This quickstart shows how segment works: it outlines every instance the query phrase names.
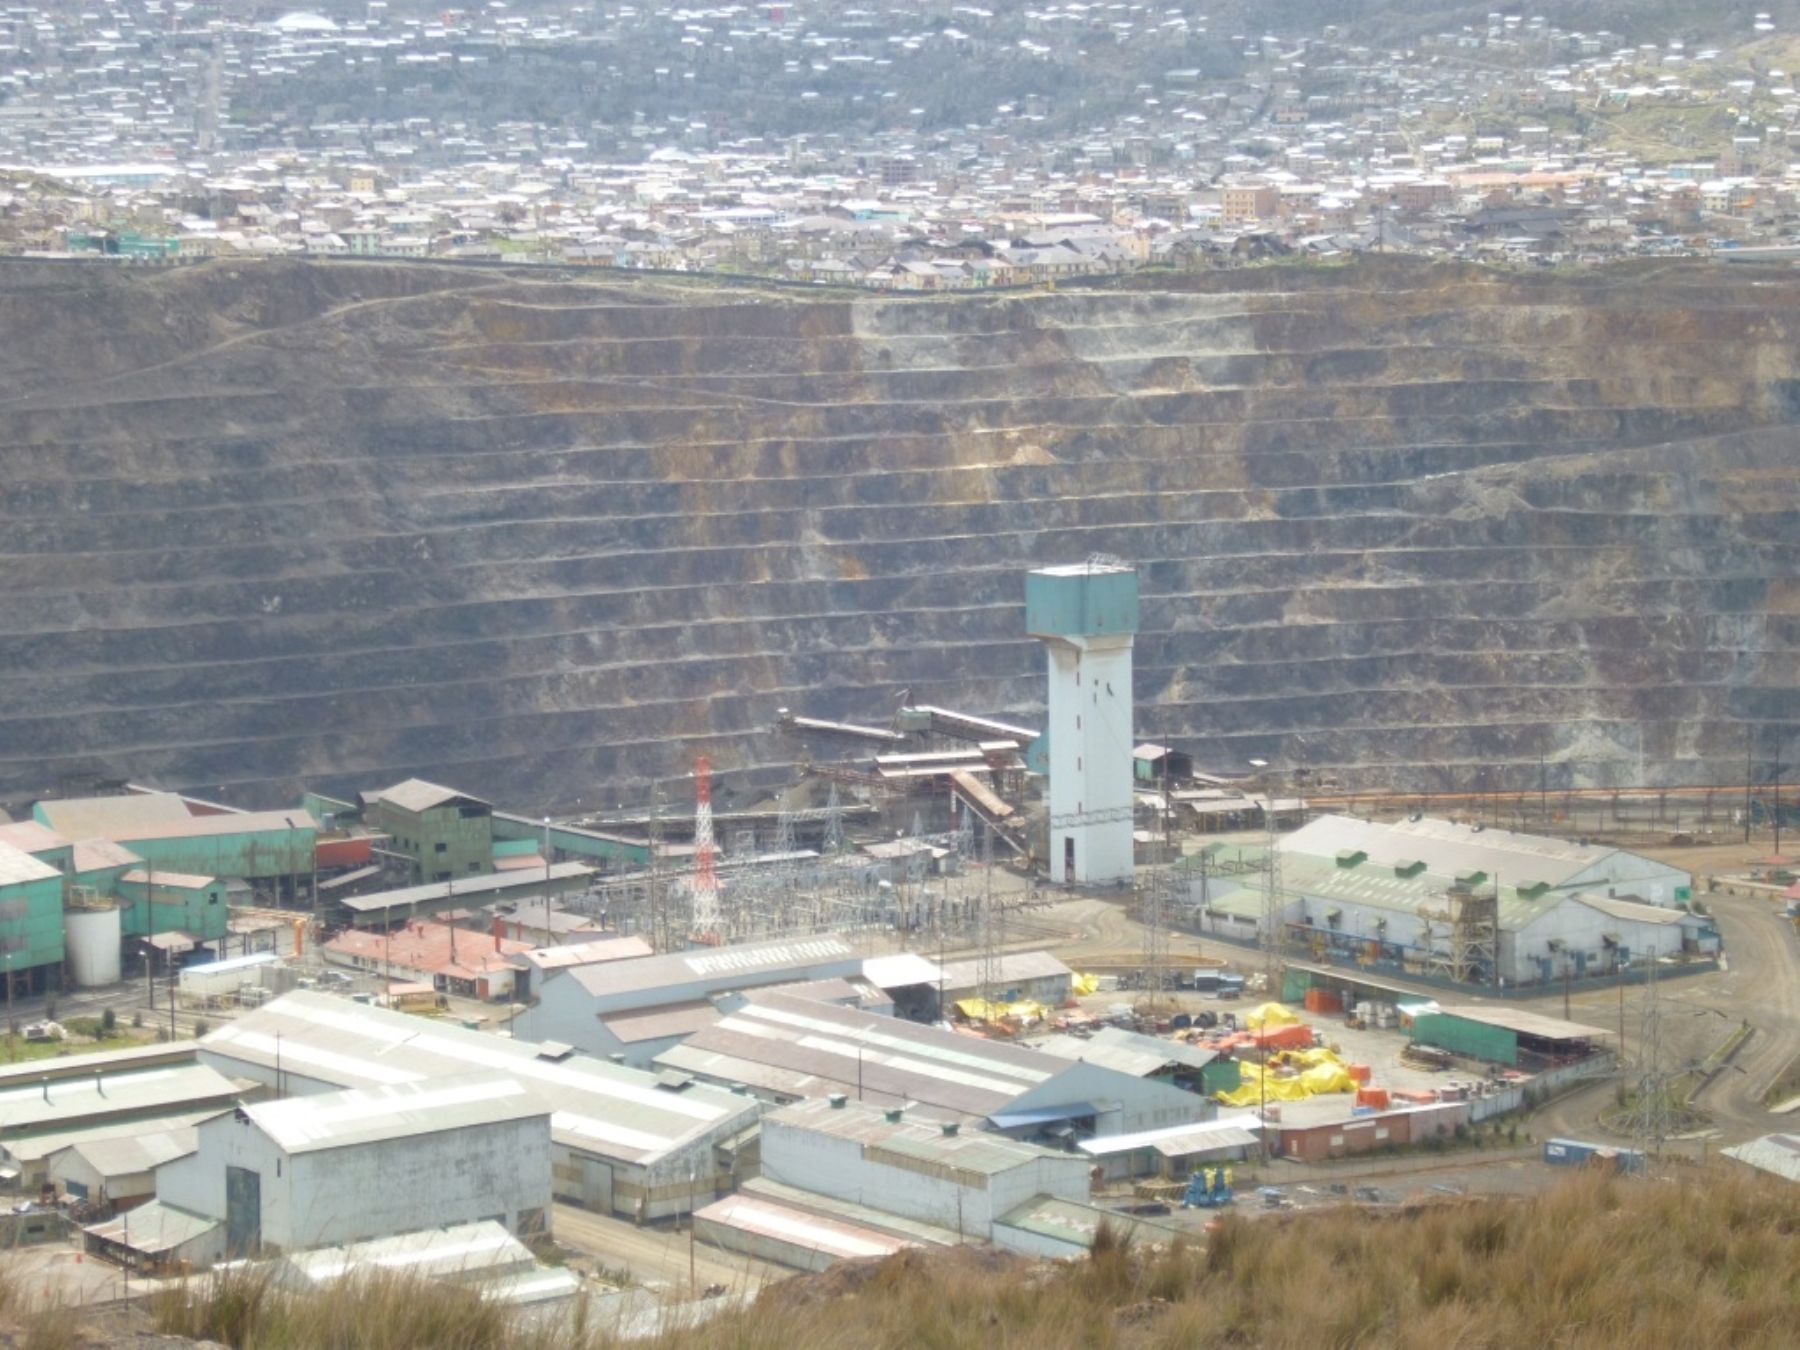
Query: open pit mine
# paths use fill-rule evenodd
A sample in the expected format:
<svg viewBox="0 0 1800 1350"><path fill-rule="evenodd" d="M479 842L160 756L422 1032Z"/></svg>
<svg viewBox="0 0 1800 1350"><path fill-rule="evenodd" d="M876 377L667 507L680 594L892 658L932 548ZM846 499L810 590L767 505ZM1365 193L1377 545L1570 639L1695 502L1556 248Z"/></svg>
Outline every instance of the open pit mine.
<svg viewBox="0 0 1800 1350"><path fill-rule="evenodd" d="M583 271L274 261L141 269L10 262L0 273L0 553L0 795L23 797L121 778L224 795L245 806L417 775L552 807L629 794L709 753L719 770L787 774L801 750L770 730L780 708L880 725L904 699L1042 726L1045 655L1026 632L1022 578L1030 568L1110 554L1138 568L1137 731L1228 772L1257 757L1372 790L1742 782L1747 731L1800 711L1800 284L1788 269L1673 263L1535 276L1371 260L1345 267L1268 267L977 297L880 296Z"/></svg>

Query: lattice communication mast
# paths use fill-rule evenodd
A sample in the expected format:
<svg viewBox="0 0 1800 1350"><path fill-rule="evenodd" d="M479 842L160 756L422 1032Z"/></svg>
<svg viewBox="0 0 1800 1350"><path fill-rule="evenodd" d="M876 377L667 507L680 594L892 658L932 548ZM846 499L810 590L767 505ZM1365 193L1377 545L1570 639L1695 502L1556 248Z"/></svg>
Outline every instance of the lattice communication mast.
<svg viewBox="0 0 1800 1350"><path fill-rule="evenodd" d="M711 769L709 757L701 756L696 759L694 773L696 797L694 841L695 845L695 862L692 886L692 933L697 940L711 942L719 941L720 914L711 795Z"/></svg>

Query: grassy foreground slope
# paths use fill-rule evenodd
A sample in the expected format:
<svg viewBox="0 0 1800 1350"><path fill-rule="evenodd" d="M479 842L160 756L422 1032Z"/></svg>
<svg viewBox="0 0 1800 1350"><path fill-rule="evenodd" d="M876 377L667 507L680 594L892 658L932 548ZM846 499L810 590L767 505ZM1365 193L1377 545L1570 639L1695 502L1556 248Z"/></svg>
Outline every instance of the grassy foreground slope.
<svg viewBox="0 0 1800 1350"><path fill-rule="evenodd" d="M1230 1217L1193 1249L1148 1252L1106 1243L1084 1262L1056 1266L972 1251L905 1254L882 1262L844 1266L767 1290L754 1305L691 1330L672 1330L646 1343L660 1350L870 1350L1258 1346L1529 1347L1548 1346L1723 1347L1792 1345L1800 1299L1800 1191L1776 1181L1715 1169L1681 1181L1624 1181L1583 1174L1533 1199L1449 1202L1382 1214L1352 1209L1280 1219ZM283 1302L246 1286L240 1278L161 1301L159 1330L246 1347L366 1347L370 1350L598 1350L613 1343L604 1332L538 1332L515 1329L464 1291L445 1295L379 1283L325 1300Z"/></svg>

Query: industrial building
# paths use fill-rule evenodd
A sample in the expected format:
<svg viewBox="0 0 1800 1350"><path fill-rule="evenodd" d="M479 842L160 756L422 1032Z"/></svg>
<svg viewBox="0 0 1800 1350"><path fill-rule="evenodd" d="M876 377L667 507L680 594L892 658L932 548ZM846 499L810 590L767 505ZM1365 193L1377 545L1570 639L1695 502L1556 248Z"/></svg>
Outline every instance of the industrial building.
<svg viewBox="0 0 1800 1350"><path fill-rule="evenodd" d="M568 1045L502 1037L305 991L285 995L213 1032L200 1043L200 1060L222 1072L290 1095L323 1093L344 1088L427 1083L477 1070L507 1073L526 1086L553 1110L549 1154L555 1198L597 1210L650 1219L683 1213L728 1188L754 1142L758 1105L751 1097L689 1081L671 1079L575 1054Z"/></svg>
<svg viewBox="0 0 1800 1350"><path fill-rule="evenodd" d="M1107 1178L1127 1178L1154 1175L1170 1179L1188 1178L1196 1167L1243 1161L1258 1145L1263 1122L1254 1114L1241 1114L1198 1124L1083 1140L1079 1149L1097 1162Z"/></svg>
<svg viewBox="0 0 1800 1350"><path fill-rule="evenodd" d="M854 1100L886 1106L917 1107L954 1122L981 1123L1014 1137L1068 1140L1210 1119L1216 1112L1207 1100L1163 1082L1056 1057L1018 1045L973 1037L805 998L779 989L748 993L741 1007L656 1058L655 1064L720 1084L742 1084L771 1102L785 1103L842 1092Z"/></svg>
<svg viewBox="0 0 1800 1350"><path fill-rule="evenodd" d="M124 1209L154 1197L157 1168L195 1152L198 1145L197 1125L187 1124L173 1127L84 1140L64 1146L46 1158L46 1181L72 1197Z"/></svg>
<svg viewBox="0 0 1800 1350"><path fill-rule="evenodd" d="M408 862L412 883L442 882L463 877L489 875L494 871L494 834L491 803L420 779L411 779L376 792L362 794L364 824L385 837L383 848Z"/></svg>
<svg viewBox="0 0 1800 1350"><path fill-rule="evenodd" d="M1060 1058L1083 1062L1141 1078L1154 1078L1210 1098L1213 1092L1237 1088L1239 1077L1236 1061L1222 1058L1215 1051L1176 1040L1105 1026L1087 1036L1060 1034L1035 1042L1036 1049Z"/></svg>
<svg viewBox="0 0 1800 1350"><path fill-rule="evenodd" d="M335 917L354 926L384 927L480 905L583 889L594 875L594 869L582 863L565 862L527 871L491 873L379 891L334 897Z"/></svg>
<svg viewBox="0 0 1800 1350"><path fill-rule="evenodd" d="M504 1072L482 1071L433 1079L262 1101L216 1117L198 1126L196 1151L157 1170L156 1204L218 1223L216 1258L296 1251L490 1219L516 1234L545 1231L551 1214L550 1107L515 1077Z"/></svg>
<svg viewBox="0 0 1800 1350"><path fill-rule="evenodd" d="M625 1056L626 1063L644 1065L696 1027L713 1020L706 1012L713 996L729 991L862 974L864 959L842 935L826 934L761 943L707 947L662 955L573 966L546 972L534 1006L521 1017L523 1034L566 1043L597 1057Z"/></svg>
<svg viewBox="0 0 1800 1350"><path fill-rule="evenodd" d="M695 1214L696 1232L714 1244L801 1269L819 1269L839 1259L884 1255L908 1246L951 1246L983 1241L1031 1254L1068 1256L1084 1254L1102 1223L1135 1230L1136 1220L1091 1206L1088 1158L930 1119L900 1107L875 1108L839 1094L774 1110L764 1117L762 1174L733 1195ZM1173 1242L1175 1230L1155 1225L1154 1241Z"/></svg>
<svg viewBox="0 0 1800 1350"><path fill-rule="evenodd" d="M0 993L20 997L51 987L65 957L63 914L65 879L61 870L12 845L0 843L0 980L5 980Z"/></svg>
<svg viewBox="0 0 1800 1350"><path fill-rule="evenodd" d="M1052 1008L1064 1006L1072 996L1073 974L1069 967L1048 952L1001 953L993 963L990 996L994 1002L1007 1003L1026 1001L1038 1002ZM981 996L984 964L980 957L943 963L942 993L946 1005Z"/></svg>
<svg viewBox="0 0 1800 1350"><path fill-rule="evenodd" d="M1407 974L1482 984L1538 985L1618 970L1649 958L1714 954L1720 942L1711 921L1684 908L1691 895L1691 875L1624 850L1430 819L1385 824L1327 815L1280 840L1283 937L1319 960L1336 959ZM1259 935L1266 890L1256 873L1196 882L1189 924L1201 931L1249 941Z"/></svg>
<svg viewBox="0 0 1800 1350"><path fill-rule="evenodd" d="M39 801L32 810L35 819L69 840L105 839L126 848L154 870L265 883L278 894L290 899L300 896L314 869L319 823L307 810L240 812L215 807L197 815L190 800L167 792L138 792L117 796Z"/></svg>
<svg viewBox="0 0 1800 1350"><path fill-rule="evenodd" d="M1045 643L1048 662L1048 748L1049 870L1052 881L1086 884L1129 882L1135 874L1132 835L1134 767L1133 641L1138 624L1138 579L1135 569L1117 561L1096 559L1080 564L1035 569L1026 576L1026 626L1029 634Z"/></svg>
<svg viewBox="0 0 1800 1350"><path fill-rule="evenodd" d="M529 1248L497 1221L483 1220L366 1241L284 1254L274 1264L270 1282L276 1287L297 1293L324 1293L343 1280L379 1275L475 1289L484 1301L514 1306L536 1305L575 1297L581 1290L581 1279L568 1269L542 1266Z"/></svg>
<svg viewBox="0 0 1800 1350"><path fill-rule="evenodd" d="M320 948L325 959L334 964L404 982L427 984L439 992L479 1000L512 999L518 986L530 983L522 959L533 946L498 936L458 929L454 924L420 920L384 932L345 931Z"/></svg>
<svg viewBox="0 0 1800 1350"><path fill-rule="evenodd" d="M1612 1045L1614 1032L1508 1006L1442 1006L1432 1003L1409 1012L1411 1040L1480 1061L1525 1068L1534 1072L1586 1059Z"/></svg>
<svg viewBox="0 0 1800 1350"><path fill-rule="evenodd" d="M0 1184L32 1192L50 1179L50 1159L66 1148L102 1141L137 1138L194 1124L238 1104L243 1087L214 1069L197 1063L193 1046L154 1046L32 1061L0 1068Z"/></svg>

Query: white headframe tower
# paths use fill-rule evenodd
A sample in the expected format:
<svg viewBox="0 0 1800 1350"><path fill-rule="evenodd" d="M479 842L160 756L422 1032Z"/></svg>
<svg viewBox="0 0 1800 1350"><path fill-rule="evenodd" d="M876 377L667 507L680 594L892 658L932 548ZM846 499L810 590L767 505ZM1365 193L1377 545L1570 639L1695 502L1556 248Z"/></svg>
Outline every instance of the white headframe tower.
<svg viewBox="0 0 1800 1350"><path fill-rule="evenodd" d="M1138 624L1138 575L1133 567L1117 559L1097 555L1086 563L1035 569L1026 575L1027 632L1045 643L1048 655L1049 868L1052 881L1100 884L1133 880L1133 643Z"/></svg>

